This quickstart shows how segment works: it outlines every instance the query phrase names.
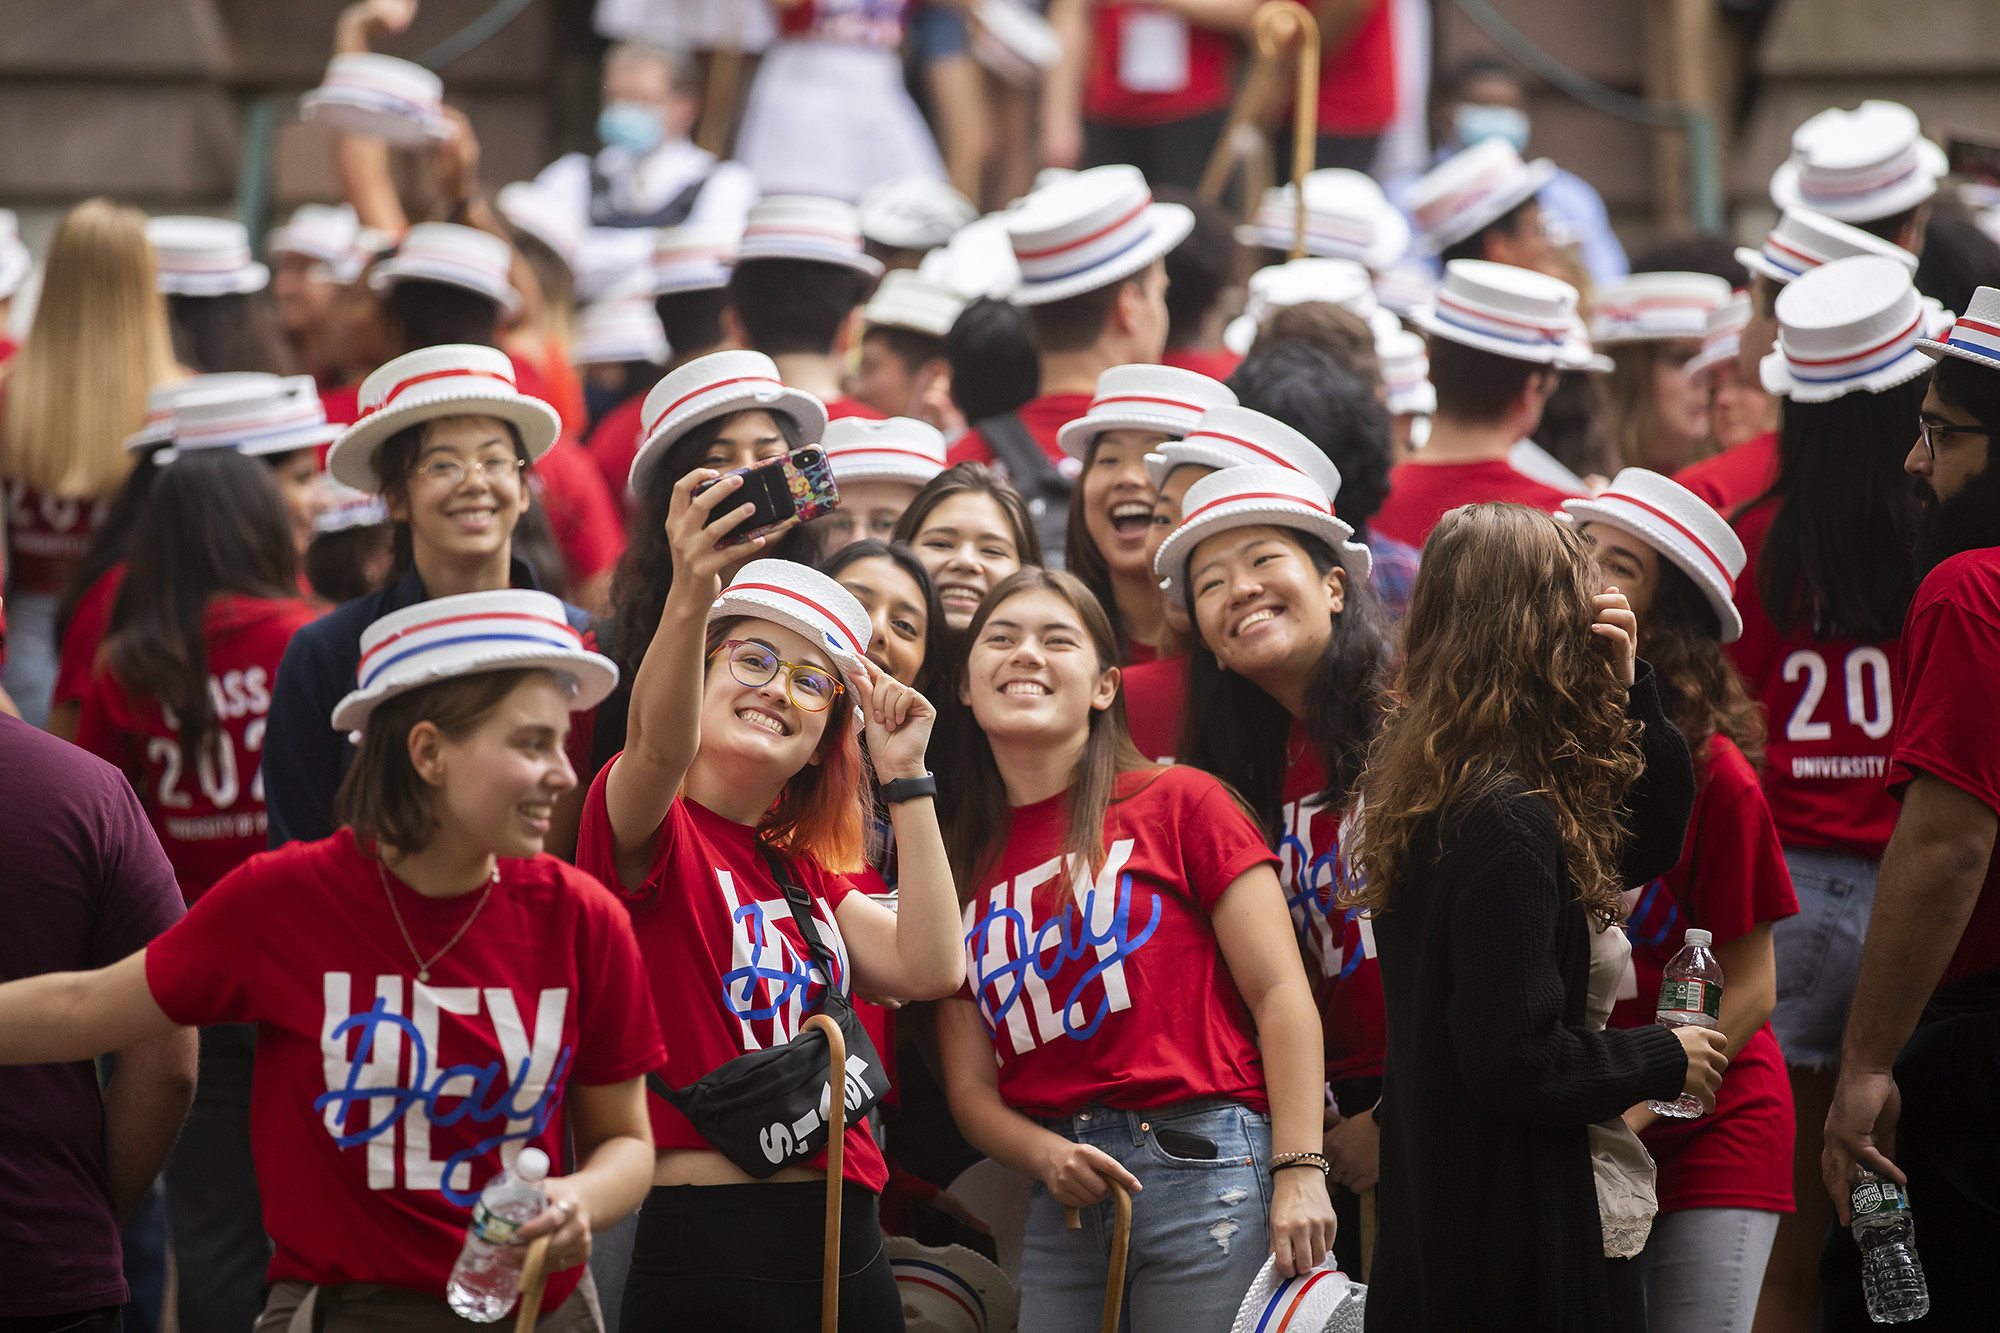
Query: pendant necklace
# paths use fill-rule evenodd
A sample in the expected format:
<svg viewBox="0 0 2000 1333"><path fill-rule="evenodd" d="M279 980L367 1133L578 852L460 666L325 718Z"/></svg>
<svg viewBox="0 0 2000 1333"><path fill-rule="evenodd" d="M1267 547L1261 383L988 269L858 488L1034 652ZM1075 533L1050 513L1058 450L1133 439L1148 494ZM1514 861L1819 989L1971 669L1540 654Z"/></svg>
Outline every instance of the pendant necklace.
<svg viewBox="0 0 2000 1333"><path fill-rule="evenodd" d="M466 933L483 908L499 875L497 864L478 902L459 929L430 959L426 960L420 955L408 930L387 880L386 868L381 860L377 859L378 873L394 917L411 956L417 964L416 980L420 983L428 983L429 969L442 959Z"/></svg>

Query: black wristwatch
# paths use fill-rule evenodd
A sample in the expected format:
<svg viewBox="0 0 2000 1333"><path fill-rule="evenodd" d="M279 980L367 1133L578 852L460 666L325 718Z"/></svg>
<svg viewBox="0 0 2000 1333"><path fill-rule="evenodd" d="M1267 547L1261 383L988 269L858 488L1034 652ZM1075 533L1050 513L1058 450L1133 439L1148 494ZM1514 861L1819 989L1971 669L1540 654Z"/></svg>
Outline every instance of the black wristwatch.
<svg viewBox="0 0 2000 1333"><path fill-rule="evenodd" d="M918 777L896 779L881 785L878 792L884 804L894 804L925 797L935 798L937 791L936 777L928 772Z"/></svg>

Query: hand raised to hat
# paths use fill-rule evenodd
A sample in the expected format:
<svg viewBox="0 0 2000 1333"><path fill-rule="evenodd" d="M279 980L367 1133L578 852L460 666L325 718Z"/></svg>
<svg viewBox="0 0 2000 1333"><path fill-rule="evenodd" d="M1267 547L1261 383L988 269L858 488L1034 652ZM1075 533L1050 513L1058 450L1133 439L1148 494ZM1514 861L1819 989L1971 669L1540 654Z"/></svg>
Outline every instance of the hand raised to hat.
<svg viewBox="0 0 2000 1333"><path fill-rule="evenodd" d="M336 23L334 52L341 54L364 53L370 51L373 37L379 33L399 33L407 30L417 13L417 0L361 0L342 11Z"/></svg>
<svg viewBox="0 0 2000 1333"><path fill-rule="evenodd" d="M1636 681L1637 620L1625 595L1614 586L1607 586L1605 591L1593 597L1596 614L1591 630L1598 647L1612 667L1619 681L1629 689Z"/></svg>
<svg viewBox="0 0 2000 1333"><path fill-rule="evenodd" d="M921 694L868 662L865 673L852 680L856 703L864 715L868 752L880 783L925 775L927 745L936 717L934 706Z"/></svg>
<svg viewBox="0 0 2000 1333"><path fill-rule="evenodd" d="M741 499L742 475L731 475L697 496L694 489L722 475L714 469L695 469L675 484L665 526L672 553L674 592L684 589L702 605L712 604L721 592L723 578L796 523L795 518L769 534L758 536L743 544L725 547L716 545L720 539L742 525L755 511L755 506ZM710 525L710 516L719 512L723 515Z"/></svg>

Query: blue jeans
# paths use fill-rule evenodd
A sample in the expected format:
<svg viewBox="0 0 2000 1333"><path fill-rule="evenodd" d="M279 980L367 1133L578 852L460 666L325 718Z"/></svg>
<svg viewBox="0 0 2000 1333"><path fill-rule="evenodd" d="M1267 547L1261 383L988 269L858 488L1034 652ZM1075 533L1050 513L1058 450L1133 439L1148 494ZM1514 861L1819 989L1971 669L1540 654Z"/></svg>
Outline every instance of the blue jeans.
<svg viewBox="0 0 2000 1333"><path fill-rule="evenodd" d="M1773 924L1777 993L1771 1023L1787 1065L1807 1069L1831 1069L1837 1065L1874 897L1879 863L1824 848L1789 846L1783 849L1801 911Z"/></svg>
<svg viewBox="0 0 2000 1333"><path fill-rule="evenodd" d="M1270 1117L1233 1103L1206 1099L1148 1111L1115 1110L1094 1105L1072 1117L1043 1123L1060 1135L1101 1150L1129 1170L1144 1187L1135 1195L1121 1327L1126 1330L1226 1330L1268 1253ZM1063 1207L1039 1181L1033 1188L1025 1240L1019 1328L1037 1333L1093 1333L1100 1328L1116 1212L1111 1198L1083 1212L1081 1231L1066 1231ZM1214 1161L1170 1156L1156 1141L1161 1129L1199 1136L1217 1144Z"/></svg>

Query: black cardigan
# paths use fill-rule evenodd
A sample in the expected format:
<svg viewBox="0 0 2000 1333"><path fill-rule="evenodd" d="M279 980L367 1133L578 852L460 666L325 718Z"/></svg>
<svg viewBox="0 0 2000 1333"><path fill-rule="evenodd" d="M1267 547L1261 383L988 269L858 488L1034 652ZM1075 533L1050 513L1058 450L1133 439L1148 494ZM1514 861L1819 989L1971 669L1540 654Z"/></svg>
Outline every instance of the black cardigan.
<svg viewBox="0 0 2000 1333"><path fill-rule="evenodd" d="M1682 1046L1665 1028L1585 1031L1590 929L1564 864L1555 817L1543 797L1518 788L1446 812L1444 850L1419 866L1373 923L1389 1028L1383 1097L1378 1235L1367 1303L1369 1330L1593 1330L1608 1326L1600 1224L1585 1128L1648 1098L1670 1098L1682 1091L1687 1066ZM1645 770L1627 800L1632 829L1621 867L1627 886L1646 883L1677 863L1696 791L1688 747L1662 713L1650 670L1642 662L1626 711L1641 724Z"/></svg>

